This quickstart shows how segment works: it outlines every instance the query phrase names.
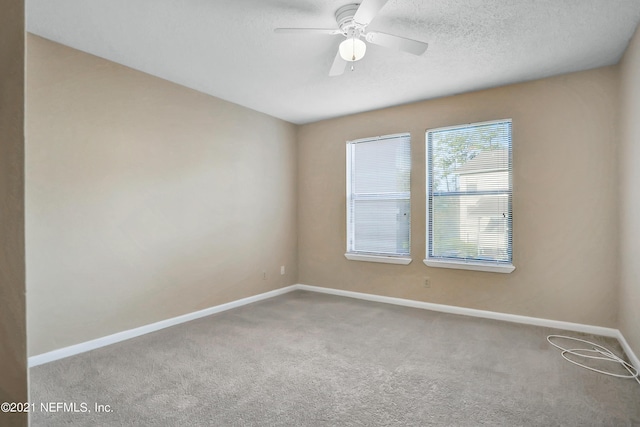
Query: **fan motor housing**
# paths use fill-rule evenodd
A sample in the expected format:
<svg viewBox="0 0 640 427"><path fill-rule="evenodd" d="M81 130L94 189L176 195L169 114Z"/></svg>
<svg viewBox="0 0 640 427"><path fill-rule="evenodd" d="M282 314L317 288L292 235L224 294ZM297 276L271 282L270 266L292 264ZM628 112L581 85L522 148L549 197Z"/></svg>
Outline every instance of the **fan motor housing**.
<svg viewBox="0 0 640 427"><path fill-rule="evenodd" d="M339 8L335 14L336 20L339 27L343 32L347 32L351 29L359 25L353 21L353 18L360 5L361 4L349 4Z"/></svg>

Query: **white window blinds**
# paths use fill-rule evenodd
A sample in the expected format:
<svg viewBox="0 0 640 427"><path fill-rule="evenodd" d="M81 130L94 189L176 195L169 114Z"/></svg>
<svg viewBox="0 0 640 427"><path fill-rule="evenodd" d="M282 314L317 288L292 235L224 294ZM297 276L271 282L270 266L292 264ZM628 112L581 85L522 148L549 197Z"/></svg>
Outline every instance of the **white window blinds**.
<svg viewBox="0 0 640 427"><path fill-rule="evenodd" d="M393 256L407 256L410 252L410 178L411 162L409 133L379 137L347 142L347 252L354 254Z"/></svg>
<svg viewBox="0 0 640 427"><path fill-rule="evenodd" d="M427 259L433 260L512 264L512 156L511 119L437 129L427 131Z"/></svg>

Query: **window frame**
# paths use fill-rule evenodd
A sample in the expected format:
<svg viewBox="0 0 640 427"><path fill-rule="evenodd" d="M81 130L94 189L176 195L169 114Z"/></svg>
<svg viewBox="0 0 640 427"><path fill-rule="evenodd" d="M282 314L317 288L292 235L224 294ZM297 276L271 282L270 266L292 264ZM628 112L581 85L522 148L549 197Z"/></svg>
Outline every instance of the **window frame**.
<svg viewBox="0 0 640 427"><path fill-rule="evenodd" d="M496 120L462 124L429 129L425 130L425 180L426 184L425 217L426 222L425 245L425 255L424 264L430 267L469 270L500 273L512 273L515 269L513 262L513 141L513 120L509 118ZM432 149L429 142L430 132L442 131L494 124L510 123L510 140L508 160L509 164L508 175L509 179L508 198L508 207L509 211L508 226L510 233L508 244L509 261L488 261L465 259L450 259L438 257L430 257L431 250L432 234L430 215L430 203L433 197L430 179L432 177L433 159L431 153ZM466 194L477 194L479 191L473 191ZM502 190L498 192L502 194L506 191ZM495 191L488 191L495 194Z"/></svg>
<svg viewBox="0 0 640 427"><path fill-rule="evenodd" d="M356 251L352 250L353 242L355 242L355 227L351 226L352 222L351 217L351 199L354 194L352 190L353 182L353 171L355 159L351 152L352 147L357 144L391 139L406 138L409 142L409 161L411 164L411 134L407 132L394 134L364 138L348 141L346 143L346 251L344 255L348 260L407 265L412 262L411 253L411 214L409 217L408 228L409 226L409 254L392 254L361 251ZM390 193L385 196L381 193L373 193L366 196L367 200L408 200L409 204L409 212L411 209L411 187L407 193L407 197L402 197L403 193ZM411 174L408 181L411 186Z"/></svg>

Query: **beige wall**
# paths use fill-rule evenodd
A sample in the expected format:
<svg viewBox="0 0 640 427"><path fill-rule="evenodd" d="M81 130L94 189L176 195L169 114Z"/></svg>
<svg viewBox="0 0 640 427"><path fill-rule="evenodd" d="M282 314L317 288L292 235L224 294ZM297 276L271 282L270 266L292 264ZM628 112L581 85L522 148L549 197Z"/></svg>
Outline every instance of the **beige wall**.
<svg viewBox="0 0 640 427"><path fill-rule="evenodd" d="M640 254L640 169L639 165L640 159L640 31L637 31L621 63L621 112L620 119L621 134L620 163L620 257L621 263L619 313L619 327L636 355L640 356L640 262L637 258Z"/></svg>
<svg viewBox="0 0 640 427"><path fill-rule="evenodd" d="M291 124L194 91L29 34L28 39L26 215L29 355L34 355L292 284L297 280L296 215L296 128ZM286 265L286 275L280 276L280 265Z"/></svg>
<svg viewBox="0 0 640 427"><path fill-rule="evenodd" d="M299 131L299 189L298 210L299 232L299 279L301 283L473 308L609 327L617 327L617 212L616 163L617 67L599 69L452 97L439 99L305 125ZM514 272L510 274L489 273L426 267L422 261L425 256L425 129L504 118L513 118L514 196ZM406 266L345 260L345 140L409 131L412 138L412 263ZM426 276L431 277L431 289L423 288Z"/></svg>
<svg viewBox="0 0 640 427"><path fill-rule="evenodd" d="M0 74L0 402L26 402L28 397L27 384L27 350L25 304L25 258L24 235L24 0L0 0ZM15 414L0 413L0 426L18 426L27 425L27 414Z"/></svg>

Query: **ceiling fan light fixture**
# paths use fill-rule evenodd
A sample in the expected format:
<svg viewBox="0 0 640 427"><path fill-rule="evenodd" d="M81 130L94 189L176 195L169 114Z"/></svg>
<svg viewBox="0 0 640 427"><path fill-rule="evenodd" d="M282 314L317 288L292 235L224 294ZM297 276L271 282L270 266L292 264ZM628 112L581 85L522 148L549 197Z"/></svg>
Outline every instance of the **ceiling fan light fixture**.
<svg viewBox="0 0 640 427"><path fill-rule="evenodd" d="M340 55L345 61L352 62L358 61L364 57L366 50L366 43L358 38L352 37L345 40L339 45L339 49Z"/></svg>

